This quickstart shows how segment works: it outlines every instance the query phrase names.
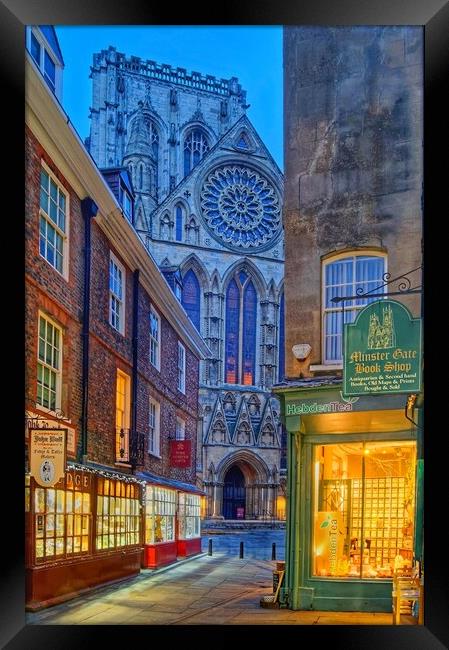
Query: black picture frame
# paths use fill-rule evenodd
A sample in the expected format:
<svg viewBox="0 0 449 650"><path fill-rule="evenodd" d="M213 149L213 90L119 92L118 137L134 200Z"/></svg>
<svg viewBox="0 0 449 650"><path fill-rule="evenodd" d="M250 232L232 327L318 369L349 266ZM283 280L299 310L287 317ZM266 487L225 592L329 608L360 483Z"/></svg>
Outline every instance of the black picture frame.
<svg viewBox="0 0 449 650"><path fill-rule="evenodd" d="M260 0L256 3L243 0L216 5L213 10L195 10L192 6L157 3L148 8L143 0L129 0L120 4L105 0L77 3L67 0L42 0L38 3L27 0L3 0L0 6L0 60L3 96L3 156L7 169L3 195L4 207L3 218L7 225L4 253L13 250L12 259L4 264L8 323L3 349L13 352L9 367L13 369L14 382L4 388L4 414L12 412L12 424L4 417L4 464L7 476L2 478L2 535L3 541L0 620L0 645L11 649L44 647L48 649L90 647L100 644L129 647L138 635L144 643L155 643L154 635L160 630L162 638L159 642L170 648L170 638L177 634L181 645L222 647L245 632L250 635L248 643L284 643L289 640L298 645L308 641L327 644L331 647L359 648L438 649L449 645L446 542L447 516L446 462L444 448L446 403L444 375L437 381L438 368L445 368L444 356L446 333L443 328L438 332L432 311L439 291L437 265L439 259L445 260L444 240L441 231L447 210L441 196L449 181L442 176L448 164L439 164L438 150L447 156L442 126L447 120L447 109L445 68L449 27L449 7L445 0L376 0L317 0L277 3ZM103 626L25 626L25 598L23 488L24 431L23 406L25 363L22 355L23 331L18 323L25 323L23 287L24 232L23 228L24 112L24 28L25 24L149 24L336 25L423 25L425 40L424 218L425 260L425 329L427 381L425 424L425 455L427 471L425 478L425 548L426 552L425 623L424 627L344 626L250 626L244 630L241 626L192 626L170 627L117 626L108 630ZM408 237L404 232L404 247Z"/></svg>

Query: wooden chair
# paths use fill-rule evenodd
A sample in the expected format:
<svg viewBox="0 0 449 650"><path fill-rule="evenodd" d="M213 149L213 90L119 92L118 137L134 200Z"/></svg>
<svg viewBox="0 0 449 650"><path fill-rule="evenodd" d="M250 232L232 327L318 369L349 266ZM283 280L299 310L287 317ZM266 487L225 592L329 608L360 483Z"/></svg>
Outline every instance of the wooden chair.
<svg viewBox="0 0 449 650"><path fill-rule="evenodd" d="M413 601L418 601L418 624L422 626L424 619L424 608L423 585L423 579L418 577L410 577L399 574L395 574L393 581L393 592L392 596L393 612L393 624L397 625L401 624L401 614L405 614L412 615L412 605Z"/></svg>

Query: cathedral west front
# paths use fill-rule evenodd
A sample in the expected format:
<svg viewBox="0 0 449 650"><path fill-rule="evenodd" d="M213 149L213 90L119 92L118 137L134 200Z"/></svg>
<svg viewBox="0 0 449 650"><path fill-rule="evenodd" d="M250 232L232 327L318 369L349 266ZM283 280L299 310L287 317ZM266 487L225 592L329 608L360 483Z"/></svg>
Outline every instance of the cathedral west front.
<svg viewBox="0 0 449 650"><path fill-rule="evenodd" d="M200 366L197 484L207 493L206 517L233 519L262 519L283 517L282 444L278 400L269 393L272 385L282 380L284 369L284 292L284 238L282 221L283 175L245 113L249 107L245 92L235 77L226 80L121 54L113 46L94 55L91 71L92 83L91 130L86 144L100 170L127 169L134 193L133 225L210 349L210 355Z"/></svg>

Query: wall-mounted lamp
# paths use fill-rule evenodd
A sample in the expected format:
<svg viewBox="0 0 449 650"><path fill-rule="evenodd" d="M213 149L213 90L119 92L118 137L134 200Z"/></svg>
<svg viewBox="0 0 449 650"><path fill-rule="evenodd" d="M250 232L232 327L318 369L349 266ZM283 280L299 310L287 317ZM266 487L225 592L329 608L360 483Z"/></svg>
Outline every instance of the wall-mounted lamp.
<svg viewBox="0 0 449 650"><path fill-rule="evenodd" d="M310 345L308 344L297 344L292 347L292 351L296 359L300 360L298 361L303 361L309 356L312 349Z"/></svg>

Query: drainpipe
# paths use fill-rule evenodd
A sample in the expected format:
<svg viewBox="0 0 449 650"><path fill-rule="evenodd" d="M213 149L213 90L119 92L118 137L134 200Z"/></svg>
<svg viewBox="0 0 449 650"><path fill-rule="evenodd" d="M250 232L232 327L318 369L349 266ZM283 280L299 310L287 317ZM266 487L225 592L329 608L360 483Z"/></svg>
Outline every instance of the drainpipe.
<svg viewBox="0 0 449 650"><path fill-rule="evenodd" d="M139 271L137 268L133 273L133 294L132 349L132 390L131 401L132 405L131 412L131 436L131 447L135 444L135 456L132 457L132 466L135 471L138 452L137 427L137 399L138 377L138 313L139 289Z"/></svg>
<svg viewBox="0 0 449 650"><path fill-rule="evenodd" d="M87 458L87 443L88 433L87 428L88 406L88 383L89 361L89 340L90 318L90 284L91 250L91 225L92 219L98 214L98 207L90 197L85 197L81 202L81 210L84 221L84 284L83 307L82 330L82 397L81 420L81 444L78 448L78 461L82 463L86 462Z"/></svg>

